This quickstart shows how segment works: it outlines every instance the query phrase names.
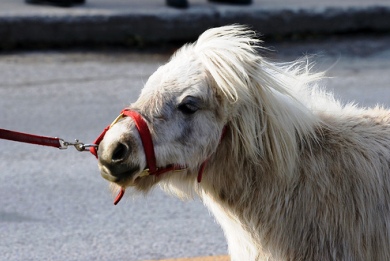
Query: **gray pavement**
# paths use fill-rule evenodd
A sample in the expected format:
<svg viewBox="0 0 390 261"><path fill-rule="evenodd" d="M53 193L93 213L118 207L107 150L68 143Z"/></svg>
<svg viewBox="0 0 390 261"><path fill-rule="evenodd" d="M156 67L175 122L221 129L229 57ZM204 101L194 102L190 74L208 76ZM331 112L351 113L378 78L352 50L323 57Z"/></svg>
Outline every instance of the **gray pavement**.
<svg viewBox="0 0 390 261"><path fill-rule="evenodd" d="M133 200L129 197L114 206L106 181L100 177L95 158L88 153L80 153L70 148L66 151L0 140L0 261L53 260L121 260L134 261L227 254L227 248L222 231L200 201L182 202L166 195L158 189L146 198L141 196ZM0 55L0 127L44 135L57 136L68 139L78 138L85 142L92 141L123 107L136 99L143 85L151 73L169 58L164 54L138 54L130 52L68 52L23 52ZM327 75L331 77L323 83L344 101L355 101L364 106L373 106L378 103L390 107L390 37L340 38L329 37L326 41L293 43L266 43L267 47L278 50L269 57L278 61L291 61L305 54L318 54L313 59L318 63L318 69L329 69Z"/></svg>
<svg viewBox="0 0 390 261"><path fill-rule="evenodd" d="M159 45L165 42L185 41L194 40L201 33L208 28L234 23L241 23L250 25L258 31L271 38L277 38L294 35L319 35L364 32L386 33L390 31L390 0L328 0L324 1L312 0L254 0L251 6L235 6L219 4L213 4L205 0L189 0L190 8L182 10L165 6L165 0L88 0L85 5L69 8L64 8L45 6L34 6L25 4L23 0L0 0L0 48L11 49L19 47L75 46L116 45L132 46Z"/></svg>

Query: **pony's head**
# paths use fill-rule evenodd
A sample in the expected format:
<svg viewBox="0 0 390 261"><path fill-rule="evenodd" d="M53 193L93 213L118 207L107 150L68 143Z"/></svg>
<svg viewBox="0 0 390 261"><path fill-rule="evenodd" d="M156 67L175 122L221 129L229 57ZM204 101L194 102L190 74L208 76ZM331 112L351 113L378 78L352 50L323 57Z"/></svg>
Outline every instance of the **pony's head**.
<svg viewBox="0 0 390 261"><path fill-rule="evenodd" d="M285 75L280 68L273 67L258 55L259 41L253 32L242 26L234 25L211 29L202 34L194 44L184 46L174 55L168 63L160 67L148 80L143 89L139 99L128 108L141 116L150 131L158 169L173 165L185 166L186 170L175 173L172 171L161 176L145 176L144 170L149 167L137 122L132 117L123 117L108 130L98 149L99 166L103 177L123 187L134 186L141 190L146 190L165 177L177 177L196 180L197 175L203 163L217 151L220 143L229 142L229 151L225 152L225 160L248 160L258 164L262 162L271 161L275 163L276 173L287 167L292 157L295 141L308 123L303 115L308 113L296 105L292 111L291 106L280 104L293 104L295 99L289 92L287 85L300 86L308 82L299 77ZM227 130L226 137L220 142L225 126Z"/></svg>

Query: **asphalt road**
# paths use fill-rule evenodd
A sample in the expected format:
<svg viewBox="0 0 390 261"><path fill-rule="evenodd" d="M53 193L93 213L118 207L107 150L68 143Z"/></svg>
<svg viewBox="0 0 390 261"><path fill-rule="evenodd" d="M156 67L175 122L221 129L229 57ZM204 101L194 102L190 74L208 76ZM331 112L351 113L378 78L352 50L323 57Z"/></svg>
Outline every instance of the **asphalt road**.
<svg viewBox="0 0 390 261"><path fill-rule="evenodd" d="M114 207L106 181L100 177L95 158L88 153L80 153L70 147L67 151L0 140L0 260L125 260L134 261L180 257L222 255L227 253L227 247L221 230L199 200L184 202L166 195L158 189L147 197L127 198ZM77 138L90 143L117 115L122 108L136 99L143 85L151 73L169 58L166 54L137 53L122 51L92 52L74 51L62 52L55 51L0 54L0 128L10 129L44 135L55 136L70 140ZM376 37L375 38L335 39L306 43L287 43L269 44L279 51L268 56L278 61L289 61L306 54L319 54L311 58L318 63L317 69L327 69L329 78L323 82L344 101L355 101L365 106L372 106L378 103L390 107L390 38Z"/></svg>

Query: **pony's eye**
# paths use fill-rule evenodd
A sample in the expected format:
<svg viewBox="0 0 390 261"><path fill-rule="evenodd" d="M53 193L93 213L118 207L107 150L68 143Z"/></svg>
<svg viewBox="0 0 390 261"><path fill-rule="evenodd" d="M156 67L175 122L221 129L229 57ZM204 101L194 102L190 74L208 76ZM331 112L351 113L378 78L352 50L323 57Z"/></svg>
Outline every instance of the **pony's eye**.
<svg viewBox="0 0 390 261"><path fill-rule="evenodd" d="M178 111L179 109L182 113L187 114L194 114L199 108L194 104L190 102L185 102L187 103L183 103L178 106Z"/></svg>

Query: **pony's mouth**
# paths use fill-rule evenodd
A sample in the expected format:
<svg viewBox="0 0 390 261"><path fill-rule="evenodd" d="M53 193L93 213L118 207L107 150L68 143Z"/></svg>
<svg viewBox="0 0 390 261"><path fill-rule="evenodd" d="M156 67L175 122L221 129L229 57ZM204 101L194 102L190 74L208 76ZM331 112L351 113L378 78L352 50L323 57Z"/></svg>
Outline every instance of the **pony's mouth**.
<svg viewBox="0 0 390 261"><path fill-rule="evenodd" d="M115 183L120 186L123 187L133 186L136 185L137 181L143 176L143 172L142 171L141 172L139 167L135 167L119 173L115 173L115 174L111 171L105 166L100 166L101 174L102 177L107 180L111 182Z"/></svg>
<svg viewBox="0 0 390 261"><path fill-rule="evenodd" d="M125 192L126 188L132 186L136 186L140 181L141 183L141 179L149 175L148 169L144 169L146 170L140 172L138 167L138 171L135 172L130 170L131 171L124 172L119 175L119 177L117 176L113 176L106 166L102 166L100 167L101 171L101 176L105 179L116 185L120 188L118 193L114 201L114 205L117 205L122 198Z"/></svg>

